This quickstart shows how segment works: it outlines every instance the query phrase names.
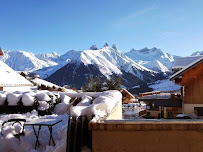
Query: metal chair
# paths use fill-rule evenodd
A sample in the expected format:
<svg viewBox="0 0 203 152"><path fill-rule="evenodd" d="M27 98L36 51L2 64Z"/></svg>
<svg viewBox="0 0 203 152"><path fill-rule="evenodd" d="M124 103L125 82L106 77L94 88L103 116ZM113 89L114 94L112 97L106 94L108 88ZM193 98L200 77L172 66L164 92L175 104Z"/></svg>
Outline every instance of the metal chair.
<svg viewBox="0 0 203 152"><path fill-rule="evenodd" d="M19 133L13 135L17 138L21 137L19 136L24 136L25 135L24 128L24 123L27 121L24 119L10 119L5 121L2 123L1 132L2 137L3 136L2 132L3 128L6 123L12 123L12 126L14 126L14 124L18 123L19 124L23 127L22 131Z"/></svg>

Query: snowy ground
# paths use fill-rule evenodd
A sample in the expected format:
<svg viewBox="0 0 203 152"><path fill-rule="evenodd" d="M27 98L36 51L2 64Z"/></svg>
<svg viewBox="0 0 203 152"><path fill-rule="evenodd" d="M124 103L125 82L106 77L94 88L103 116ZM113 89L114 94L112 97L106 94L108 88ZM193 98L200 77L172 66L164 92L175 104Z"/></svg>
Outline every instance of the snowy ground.
<svg viewBox="0 0 203 152"><path fill-rule="evenodd" d="M180 86L178 85L174 85L176 84L168 79L166 80L158 81L157 83L149 86L149 87L154 89L154 91L173 91L180 90Z"/></svg>
<svg viewBox="0 0 203 152"><path fill-rule="evenodd" d="M66 136L67 132L68 116L67 114L59 115L55 114L44 116L38 116L37 112L35 111L30 112L32 113L22 114L4 114L0 115L0 127L3 122L3 121L14 118L23 118L27 120L25 121L30 121L41 118L54 118L58 120L62 119L62 122L59 123L54 126L53 127L53 137L56 144L54 147L52 143L51 146L48 145L49 141L49 132L48 127L42 127L39 135L40 147L35 150L34 148L36 140L33 130L31 126L25 126L25 136L20 136L20 140L12 135L13 130L17 131L18 127L7 126L3 127L2 131L3 135L0 135L0 143L4 143L0 145L0 152L52 152L65 152L66 148Z"/></svg>

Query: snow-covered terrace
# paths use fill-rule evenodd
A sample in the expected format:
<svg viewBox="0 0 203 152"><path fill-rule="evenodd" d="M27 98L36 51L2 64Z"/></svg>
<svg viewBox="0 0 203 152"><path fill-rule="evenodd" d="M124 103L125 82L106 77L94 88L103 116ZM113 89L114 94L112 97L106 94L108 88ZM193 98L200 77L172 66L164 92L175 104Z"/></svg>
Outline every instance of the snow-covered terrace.
<svg viewBox="0 0 203 152"><path fill-rule="evenodd" d="M118 118L118 114L115 114L115 109L118 104L121 110L122 96L120 92L112 90L113 91L98 92L94 93L90 92L76 93L78 92L51 92L60 95L62 102L57 104L54 110L51 115L39 116L37 111L33 110L31 113L19 114L0 114L0 125L4 121L13 118L21 118L26 119L27 122L43 118L54 118L58 120L62 119L63 121L53 127L53 135L56 145L48 146L49 138L49 134L48 136L49 131L47 127L42 127L39 138L40 143L40 147L36 150L34 149L36 138L34 134L33 130L31 126L25 126L25 136L21 136L19 140L15 137L13 135L14 132L19 132L21 128L18 126L13 126L9 125L0 130L4 134L0 136L0 143L5 143L0 147L0 151L14 151L21 152L25 151L36 152L61 152L66 151L66 141L68 122L69 115L77 117L86 115L90 120L94 115L94 117L90 122L95 123L101 122L107 119L113 118L114 116ZM70 99L76 97L83 98L75 107L70 103ZM82 151L86 151L90 150L86 147L82 147ZM40 93L40 90L33 93ZM48 93L48 91L43 91L43 93ZM7 92L1 92L1 94L5 94ZM123 115L121 111L119 117ZM31 93L30 91L25 93Z"/></svg>

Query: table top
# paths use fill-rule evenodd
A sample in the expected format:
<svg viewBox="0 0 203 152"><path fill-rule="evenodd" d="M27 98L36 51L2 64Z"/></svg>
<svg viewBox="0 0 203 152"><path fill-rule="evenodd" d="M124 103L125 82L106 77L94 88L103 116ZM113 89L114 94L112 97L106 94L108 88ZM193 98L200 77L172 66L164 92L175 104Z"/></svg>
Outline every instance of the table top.
<svg viewBox="0 0 203 152"><path fill-rule="evenodd" d="M63 120L51 119L36 119L38 120L29 121L31 122L26 122L25 125L32 125L47 126L52 126L62 121Z"/></svg>

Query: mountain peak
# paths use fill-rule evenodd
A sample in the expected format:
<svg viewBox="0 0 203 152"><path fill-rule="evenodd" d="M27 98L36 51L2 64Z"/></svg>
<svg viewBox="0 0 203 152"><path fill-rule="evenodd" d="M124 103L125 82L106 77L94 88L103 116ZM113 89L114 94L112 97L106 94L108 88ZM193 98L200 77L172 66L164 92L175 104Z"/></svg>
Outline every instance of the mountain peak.
<svg viewBox="0 0 203 152"><path fill-rule="evenodd" d="M117 48L116 44L113 44L112 47L113 49L117 50Z"/></svg>
<svg viewBox="0 0 203 152"><path fill-rule="evenodd" d="M157 48L155 47L153 47L152 50L157 50Z"/></svg>
<svg viewBox="0 0 203 152"><path fill-rule="evenodd" d="M129 51L132 52L137 51L133 48Z"/></svg>
<svg viewBox="0 0 203 152"><path fill-rule="evenodd" d="M59 56L59 54L55 52L53 52L51 53L55 56Z"/></svg>
<svg viewBox="0 0 203 152"><path fill-rule="evenodd" d="M98 50L97 46L95 45L93 45L88 49L93 50Z"/></svg>
<svg viewBox="0 0 203 152"><path fill-rule="evenodd" d="M109 46L107 42L106 44L105 42L104 47L108 47Z"/></svg>
<svg viewBox="0 0 203 152"><path fill-rule="evenodd" d="M149 53L150 49L149 50L146 46L145 48L138 50L137 51L141 53L145 53L143 54Z"/></svg>

